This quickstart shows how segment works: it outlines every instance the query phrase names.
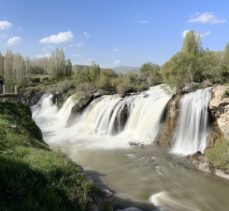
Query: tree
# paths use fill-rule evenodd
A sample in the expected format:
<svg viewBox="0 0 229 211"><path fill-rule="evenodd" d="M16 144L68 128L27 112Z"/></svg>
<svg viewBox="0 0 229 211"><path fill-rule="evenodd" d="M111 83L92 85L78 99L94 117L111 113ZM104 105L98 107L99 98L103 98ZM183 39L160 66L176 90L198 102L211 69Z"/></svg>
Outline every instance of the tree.
<svg viewBox="0 0 229 211"><path fill-rule="evenodd" d="M224 57L224 61L228 66L229 64L229 43L228 43L225 48Z"/></svg>
<svg viewBox="0 0 229 211"><path fill-rule="evenodd" d="M26 68L24 58L19 54L14 54L13 57L13 71L16 77L16 84L19 86L23 84L25 80L25 78Z"/></svg>
<svg viewBox="0 0 229 211"><path fill-rule="evenodd" d="M98 81L100 77L101 70L99 66L100 65L93 64L93 65L89 67L88 71L90 80L95 83L98 82Z"/></svg>
<svg viewBox="0 0 229 211"><path fill-rule="evenodd" d="M202 82L204 78L203 73L203 60L205 52L202 49L201 44L201 40L200 35L194 32L195 31L191 31L186 34L181 51L179 52L175 55L167 62L162 66L161 72L163 76L164 81L170 84L174 84L178 89L181 89L184 85L195 82Z"/></svg>
<svg viewBox="0 0 229 211"><path fill-rule="evenodd" d="M65 69L65 76L71 76L72 74L72 64L69 58L66 62Z"/></svg>
<svg viewBox="0 0 229 211"><path fill-rule="evenodd" d="M191 54L197 55L201 50L202 49L201 44L201 39L199 34L193 31L189 31L186 35L183 42L182 52L186 53Z"/></svg>
<svg viewBox="0 0 229 211"><path fill-rule="evenodd" d="M156 64L150 63L147 63L143 64L140 70L141 74L142 80L147 82L148 86L151 86L161 83L162 79L160 72L160 66Z"/></svg>
<svg viewBox="0 0 229 211"><path fill-rule="evenodd" d="M4 77L4 58L2 54L1 53L0 51L0 76Z"/></svg>
<svg viewBox="0 0 229 211"><path fill-rule="evenodd" d="M11 92L14 90L14 87L16 83L16 80L15 73L13 69L13 53L10 51L8 49L5 55L4 64L4 76L6 87L6 91Z"/></svg>
<svg viewBox="0 0 229 211"><path fill-rule="evenodd" d="M117 78L118 76L116 72L115 72L111 69L104 69L103 71L102 69L100 76L98 84L98 87L105 90L113 92L115 89L115 88L112 83L113 79Z"/></svg>

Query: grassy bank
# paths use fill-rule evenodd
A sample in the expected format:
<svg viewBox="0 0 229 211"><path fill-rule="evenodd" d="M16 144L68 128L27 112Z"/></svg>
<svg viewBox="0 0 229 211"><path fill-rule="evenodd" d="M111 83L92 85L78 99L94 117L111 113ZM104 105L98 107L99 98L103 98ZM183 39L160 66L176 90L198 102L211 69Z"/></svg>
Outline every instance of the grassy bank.
<svg viewBox="0 0 229 211"><path fill-rule="evenodd" d="M225 170L229 173L229 141L224 138L220 138L222 139L218 140L214 147L212 148L207 149L205 153L208 160L212 163L214 167L219 168Z"/></svg>
<svg viewBox="0 0 229 211"><path fill-rule="evenodd" d="M82 172L81 168L76 165L65 157L62 153L49 150L47 146L42 141L41 133L39 129L32 120L29 108L20 104L0 103L0 210L80 210L89 210L94 198L101 197L100 192L87 180Z"/></svg>

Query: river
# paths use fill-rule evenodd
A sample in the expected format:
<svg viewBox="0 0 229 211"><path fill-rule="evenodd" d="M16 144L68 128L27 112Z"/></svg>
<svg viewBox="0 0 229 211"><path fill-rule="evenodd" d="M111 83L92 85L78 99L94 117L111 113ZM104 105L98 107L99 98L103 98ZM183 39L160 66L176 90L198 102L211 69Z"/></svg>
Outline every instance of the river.
<svg viewBox="0 0 229 211"><path fill-rule="evenodd" d="M60 110L53 104L51 95L45 95L32 109L33 117L42 131L44 139L52 149L58 148L66 154L75 162L80 165L88 172L88 176L99 186L106 186L115 193L117 197L135 202L145 203L155 211L155 206L160 210L183 211L229 211L229 181L212 175L195 170L186 158L159 147L151 141L155 138L160 127L160 121L163 110L171 95L165 93L157 87L147 92L137 96L132 96L126 99L116 96L105 96L92 102L80 116L77 116L75 121L70 125L66 124L71 113L71 109L77 101L70 97ZM200 111L202 116L203 110ZM122 118L123 114L126 118ZM124 125L122 121L126 121Z"/></svg>

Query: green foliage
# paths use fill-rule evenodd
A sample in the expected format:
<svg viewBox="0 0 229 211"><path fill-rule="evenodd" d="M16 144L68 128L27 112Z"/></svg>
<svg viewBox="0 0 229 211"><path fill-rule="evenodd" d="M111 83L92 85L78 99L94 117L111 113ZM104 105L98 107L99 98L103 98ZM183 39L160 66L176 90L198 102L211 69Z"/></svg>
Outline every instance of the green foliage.
<svg viewBox="0 0 229 211"><path fill-rule="evenodd" d="M214 147L212 148L207 149L205 152L207 158L214 166L226 169L227 170L229 170L229 141L223 138L219 140L218 141Z"/></svg>
<svg viewBox="0 0 229 211"><path fill-rule="evenodd" d="M229 43L228 43L225 48L224 58L224 62L228 65L229 65Z"/></svg>
<svg viewBox="0 0 229 211"><path fill-rule="evenodd" d="M143 64L140 70L142 79L144 82L145 80L148 85L149 86L153 86L158 84L162 82L162 77L160 73L160 69L159 65L158 65L151 63L146 63L144 64Z"/></svg>
<svg viewBox="0 0 229 211"><path fill-rule="evenodd" d="M42 80L43 76L53 79L59 78L68 77L72 75L72 65L70 60L65 60L65 55L63 49L56 48L52 53L50 57L46 57L33 59L25 58L18 53L14 53L8 50L4 56L0 53L0 76L4 77L7 92L13 92L16 84L19 87L25 86L31 82L31 80L35 78L39 82Z"/></svg>
<svg viewBox="0 0 229 211"><path fill-rule="evenodd" d="M163 65L161 69L161 73L165 82L169 84L171 84L175 86L179 89L183 87L186 83L190 83L193 82L194 78L194 72L196 64L196 59L194 55L181 52L178 52L177 54L173 56L170 60Z"/></svg>
<svg viewBox="0 0 229 211"><path fill-rule="evenodd" d="M97 192L91 183L87 180L79 167L69 160L62 153L58 152L50 151L46 145L42 141L42 137L40 131L32 120L30 110L26 107L20 104L0 103L0 189L0 210L78 210L89 210L88 206L92 201L93 194Z"/></svg>
<svg viewBox="0 0 229 211"><path fill-rule="evenodd" d="M55 49L52 53L50 57L38 58L33 60L29 59L25 59L19 54L15 54L8 50L5 56L0 55L0 75L4 76L6 82L11 90L14 90L14 85L16 84L24 87L36 85L37 83L44 84L42 80L57 81L62 79L68 77L68 80L74 83L73 87L76 91L91 92L100 89L104 90L110 93L118 93L123 94L129 92L135 92L140 91L161 83L166 83L177 88L179 90L183 89L184 86L194 87L195 84L204 82L205 85L209 85L217 83L227 83L229 80L229 43L226 47L224 52L215 52L203 49L201 45L201 38L199 34L193 31L189 31L184 38L182 49L173 56L169 60L161 66L151 63L147 63L143 64L140 70L140 73L132 72L124 74L118 74L111 69L103 69L99 67L99 65L94 64L91 66L77 65L77 68L73 74L71 61L65 59L65 55L63 49Z"/></svg>
<svg viewBox="0 0 229 211"><path fill-rule="evenodd" d="M226 51L229 51L229 44L226 48L224 61L220 56L221 55L211 51L202 49L201 44L200 36L193 31L187 33L185 38L182 50L176 54L167 62L163 65L161 69L161 73L163 77L164 82L172 85L177 87L178 89L182 89L186 84L200 83L206 81L213 83L224 83L229 81L229 62L228 67L226 62L227 54L229 55Z"/></svg>
<svg viewBox="0 0 229 211"><path fill-rule="evenodd" d="M183 44L182 52L189 54L192 54L197 55L201 50L201 40L200 35L196 33L193 31L189 31L186 35L184 39Z"/></svg>
<svg viewBox="0 0 229 211"><path fill-rule="evenodd" d="M114 79L118 77L117 73L115 72L111 69L105 69L101 71L100 77L98 83L98 88L101 89L112 92L116 91L115 90L115 89L112 82Z"/></svg>

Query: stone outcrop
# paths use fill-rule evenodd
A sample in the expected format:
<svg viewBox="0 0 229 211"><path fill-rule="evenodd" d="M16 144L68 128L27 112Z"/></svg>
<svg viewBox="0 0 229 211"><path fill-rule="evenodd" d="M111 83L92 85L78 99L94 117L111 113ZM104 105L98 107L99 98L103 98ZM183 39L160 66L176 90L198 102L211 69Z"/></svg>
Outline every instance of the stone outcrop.
<svg viewBox="0 0 229 211"><path fill-rule="evenodd" d="M174 94L167 104L163 115L161 120L162 124L163 124L161 128L158 136L157 143L161 146L166 148L171 147L172 143L172 139L176 126L177 119L179 112L180 100L182 96L181 94Z"/></svg>
<svg viewBox="0 0 229 211"><path fill-rule="evenodd" d="M210 100L209 107L210 111L214 121L216 121L216 123L219 129L222 133L226 139L229 139L229 96L226 95L226 91L228 91L229 93L229 86L224 86L220 85L215 87L214 87L212 91L212 99Z"/></svg>
<svg viewBox="0 0 229 211"><path fill-rule="evenodd" d="M84 94L81 96L77 96L77 101L78 101L74 107L72 109L72 113L74 116L74 114L82 112L84 109L85 108L95 99L103 95L99 92L95 92L95 93Z"/></svg>
<svg viewBox="0 0 229 211"><path fill-rule="evenodd" d="M216 142L220 141L222 136L229 140L229 97L227 93L229 90L229 86L218 85L218 86L213 87L212 92L212 97L209 103L209 110L211 118L211 131L208 137L208 142L207 147L210 148L214 148ZM222 177L226 179L229 179L229 171L220 166L216 166L208 160L206 156L199 153L197 153L191 157L192 161L192 163L195 167L196 169Z"/></svg>

